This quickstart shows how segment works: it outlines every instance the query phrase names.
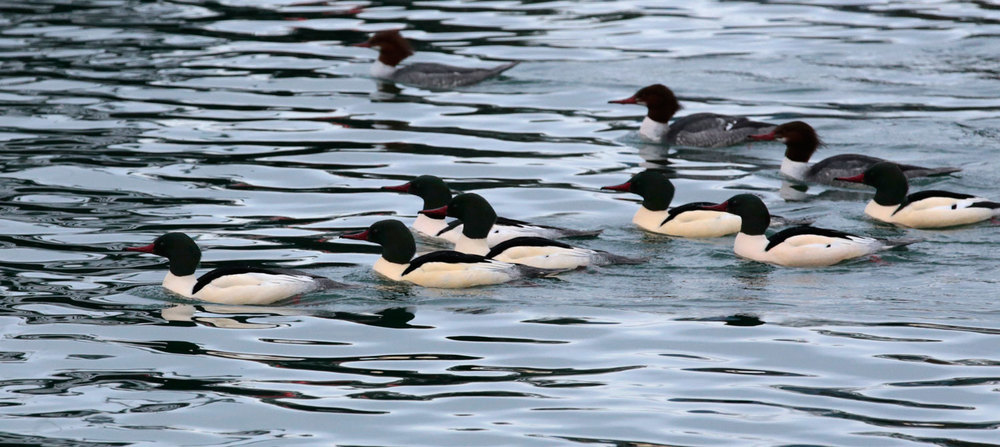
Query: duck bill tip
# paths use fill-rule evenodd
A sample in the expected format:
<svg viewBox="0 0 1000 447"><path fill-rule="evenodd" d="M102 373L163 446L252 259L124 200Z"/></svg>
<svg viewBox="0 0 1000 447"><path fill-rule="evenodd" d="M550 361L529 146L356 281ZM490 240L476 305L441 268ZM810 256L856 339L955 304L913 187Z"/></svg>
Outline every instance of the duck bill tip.
<svg viewBox="0 0 1000 447"><path fill-rule="evenodd" d="M128 247L124 248L124 251L135 252L149 253L153 253L155 244L149 244L149 245L137 247Z"/></svg>
<svg viewBox="0 0 1000 447"><path fill-rule="evenodd" d="M748 138L753 141L771 141L776 139L775 132L771 132L766 134L762 134L750 135Z"/></svg>
<svg viewBox="0 0 1000 447"><path fill-rule="evenodd" d="M705 206L700 209L704 210L715 211L727 212L728 208L728 201L717 204Z"/></svg>
<svg viewBox="0 0 1000 447"><path fill-rule="evenodd" d="M381 187L382 190L400 192L404 193L408 193L410 189L411 183L404 183L406 184L390 186L385 186Z"/></svg>
<svg viewBox="0 0 1000 447"><path fill-rule="evenodd" d="M426 215L430 217L443 218L447 216L448 206L446 205L439 208L430 209L422 210L418 213Z"/></svg>
<svg viewBox="0 0 1000 447"><path fill-rule="evenodd" d="M621 104L637 104L637 98L633 96L628 98L617 100L612 100L608 101L608 103Z"/></svg>
<svg viewBox="0 0 1000 447"><path fill-rule="evenodd" d="M354 233L350 233L341 235L340 238L367 241L369 236L369 230L365 230L360 232Z"/></svg>
<svg viewBox="0 0 1000 447"><path fill-rule="evenodd" d="M631 187L630 181L622 184L617 185L605 186L601 187L601 190L608 190L624 192L629 192Z"/></svg>
<svg viewBox="0 0 1000 447"><path fill-rule="evenodd" d="M847 177L836 177L835 180L853 183L863 183L864 181L864 175L863 173L858 175Z"/></svg>

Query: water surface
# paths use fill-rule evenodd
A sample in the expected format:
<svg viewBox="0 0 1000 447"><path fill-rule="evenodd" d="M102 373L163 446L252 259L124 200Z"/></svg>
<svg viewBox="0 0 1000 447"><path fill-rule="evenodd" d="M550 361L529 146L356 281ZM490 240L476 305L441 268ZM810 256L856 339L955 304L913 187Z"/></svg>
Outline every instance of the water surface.
<svg viewBox="0 0 1000 447"><path fill-rule="evenodd" d="M62 445L809 445L997 445L998 441L998 238L995 223L940 231L905 230L872 223L861 212L870 192L823 187L790 188L777 173L783 147L775 143L712 150L645 145L635 136L644 109L606 103L657 81L673 87L689 113L712 111L777 122L805 119L828 143L817 157L859 152L906 163L963 168L956 176L915 182L914 189L948 189L997 198L1000 13L990 2L749 2L743 1L491 2L93 1L0 4L0 270L2 345L0 349L0 440L6 443ZM481 193L504 216L559 226L604 230L600 238L573 243L652 260L647 265L590 269L536 282L466 290L432 290L386 283L370 272L377 248L335 238L384 218L413 219L420 199L378 190L420 174L438 174L457 190ZM776 214L815 219L820 226L885 237L921 237L925 242L869 260L822 269L780 269L736 259L730 238L706 241L674 240L643 233L630 224L638 198L600 190L648 167L667 168L677 187L675 202L720 201L743 191L761 195ZM179 300L158 287L166 271L163 259L120 251L169 231L191 233L204 250L203 269L235 262L298 268L362 286L266 307L228 307ZM504 77L455 91L434 91L377 82L367 75L374 51L349 46L376 30L405 27L418 53L412 60L483 66L520 60Z"/></svg>

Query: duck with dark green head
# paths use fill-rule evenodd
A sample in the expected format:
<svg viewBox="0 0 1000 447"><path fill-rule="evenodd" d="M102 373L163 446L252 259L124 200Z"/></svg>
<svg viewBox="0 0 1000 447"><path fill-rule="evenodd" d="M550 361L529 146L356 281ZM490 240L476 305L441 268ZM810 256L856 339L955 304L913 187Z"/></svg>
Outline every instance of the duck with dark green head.
<svg viewBox="0 0 1000 447"><path fill-rule="evenodd" d="M342 235L342 238L372 242L382 246L382 254L373 267L376 273L393 281L407 282L426 287L439 288L462 288L503 283L518 279L553 275L564 270L551 270L535 268L493 260L479 255L473 255L447 250L431 252L414 258L416 246L413 236L407 227L399 220L383 220L373 224L367 229L361 232Z"/></svg>
<svg viewBox="0 0 1000 447"><path fill-rule="evenodd" d="M539 225L498 216L487 237L487 243L492 246L512 238L524 236L532 236L548 238L596 237L601 231L583 231L551 226ZM439 208L448 204L452 197L451 191L441 178L430 175L422 175L406 183L399 185L382 187L383 190L401 192L418 196L423 199L423 210ZM434 239L441 239L453 244L457 243L463 230L462 221L457 219L448 224L444 216L432 216L419 213L413 224L413 228L422 235Z"/></svg>
<svg viewBox="0 0 1000 447"><path fill-rule="evenodd" d="M907 194L909 186L906 175L898 165L886 161L873 165L862 173L852 177L843 177L836 180L870 185L876 189L875 196L866 206L865 213L877 220L913 228L940 228L971 224L987 220L1000 215L1000 203L972 195L938 190L930 190Z"/></svg>
<svg viewBox="0 0 1000 447"><path fill-rule="evenodd" d="M722 211L738 215L742 219L741 228L734 241L734 251L738 256L761 262L790 267L815 267L832 265L843 261L873 254L878 251L910 244L919 240L885 240L855 235L839 231L809 226L798 226L782 230L768 237L765 232L769 225L770 217L767 207L759 197L751 194L739 194L722 203L704 207L708 210Z"/></svg>
<svg viewBox="0 0 1000 447"><path fill-rule="evenodd" d="M739 216L725 212L704 210L704 206L713 204L709 202L694 202L671 208L669 207L675 192L673 184L665 174L657 170L647 170L634 175L627 183L604 187L600 189L635 193L643 198L642 204L631 221L641 228L651 232L673 236L692 238L710 238L733 234L739 231L741 221Z"/></svg>
<svg viewBox="0 0 1000 447"><path fill-rule="evenodd" d="M125 251L148 253L168 258L169 270L163 282L163 287L186 298L226 304L269 304L306 293L329 289L350 287L324 277L296 270L247 267L226 267L213 270L199 277L194 276L201 258L201 252L196 243L184 233L168 233L159 237L151 244L145 246L125 248Z"/></svg>
<svg viewBox="0 0 1000 447"><path fill-rule="evenodd" d="M486 256L491 259L541 268L564 269L571 269L590 265L635 264L645 262L647 259L636 259L615 255L607 252L576 247L564 243L541 237L516 237L490 247L487 239L496 217L494 209L483 197L473 193L466 193L455 196L446 206L435 209L423 210L422 214L456 217L464 222L462 233L455 247L456 251Z"/></svg>

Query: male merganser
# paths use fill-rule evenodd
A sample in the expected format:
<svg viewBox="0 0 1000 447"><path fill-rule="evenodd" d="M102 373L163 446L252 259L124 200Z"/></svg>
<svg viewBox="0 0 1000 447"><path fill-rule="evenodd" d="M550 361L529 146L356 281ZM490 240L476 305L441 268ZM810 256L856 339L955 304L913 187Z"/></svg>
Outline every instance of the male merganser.
<svg viewBox="0 0 1000 447"><path fill-rule="evenodd" d="M373 267L376 272L392 281L403 281L426 287L439 288L461 288L504 283L517 279L552 275L564 270L541 269L498 261L481 256L462 253L455 251L436 251L413 258L416 252L416 245L413 236L403 223L397 220L383 220L373 224L363 232L341 235L342 238L368 241L382 245L382 255Z"/></svg>
<svg viewBox="0 0 1000 447"><path fill-rule="evenodd" d="M797 226L780 231L769 237L765 235L770 219L768 209L760 198L751 194L739 194L720 204L705 207L704 209L729 212L740 216L742 220L741 228L735 239L734 252L739 256L760 262L793 267L815 267L832 265L842 261L872 254L878 251L910 244L919 240L885 240L855 235L839 231L808 226Z"/></svg>
<svg viewBox="0 0 1000 447"><path fill-rule="evenodd" d="M673 92L667 87L661 84L654 84L641 89L629 98L609 101L609 103L646 105L647 115L640 126L639 135L649 141L663 144L713 148L728 146L747 141L750 135L769 131L774 128L774 124L752 121L745 117L730 116L711 113L696 113L676 120L671 124L667 123L675 113L682 108Z"/></svg>
<svg viewBox="0 0 1000 447"><path fill-rule="evenodd" d="M665 174L656 170L647 170L633 176L628 182L618 185L601 187L601 189L635 193L643 198L642 206L633 217L632 222L641 228L651 232L673 236L692 238L711 238L737 233L741 225L740 216L724 212L703 210L704 206L713 204L709 202L694 202L671 208L669 207L675 192L673 184ZM809 224L813 219L787 219L781 216L771 215L771 225Z"/></svg>
<svg viewBox="0 0 1000 447"><path fill-rule="evenodd" d="M833 156L811 165L807 162L822 143L815 130L807 123L800 121L794 121L779 125L772 132L749 136L753 140L776 140L786 144L785 155L780 168L781 173L796 180L830 184L838 177L847 177L857 175L874 164L887 160L860 154L845 154ZM939 175L960 171L962 169L949 167L941 168L928 168L910 165L899 165L908 178Z"/></svg>
<svg viewBox="0 0 1000 447"><path fill-rule="evenodd" d="M496 222L489 232L487 243L492 246L515 237L530 236L550 238L581 237L595 237L602 231L582 231L550 226L536 225L521 221L497 216ZM405 184L394 186L385 186L381 189L413 194L423 199L423 209L434 209L447 205L452 197L451 191L441 178L424 174ZM457 220L447 224L444 216L432 216L420 213L413 224L413 228L418 232L428 237L442 239L453 244L457 243L463 230L462 221Z"/></svg>
<svg viewBox="0 0 1000 447"><path fill-rule="evenodd" d="M464 222L464 227L459 239L454 246L456 251L472 254L483 255L491 259L541 268L560 269L571 269L589 265L634 264L645 262L645 259L636 259L615 255L607 252L574 247L554 240L538 237L518 237L502 242L490 248L486 237L496 217L494 209L483 197L473 193L465 193L456 196L446 205L440 208L421 210L424 214L456 217Z"/></svg>
<svg viewBox="0 0 1000 447"><path fill-rule="evenodd" d="M627 182L619 185L602 187L601 189L635 193L643 198L642 205L633 217L632 222L641 228L651 232L675 236L693 238L705 238L718 237L738 232L741 224L741 217L722 211L713 211L703 210L704 206L712 205L712 202L693 202L669 209L675 190L673 184L663 173L653 170L646 170L635 175Z"/></svg>
<svg viewBox="0 0 1000 447"><path fill-rule="evenodd" d="M169 264L169 271L161 285L167 289L186 298L226 304L267 304L306 293L328 289L350 287L324 277L300 271L287 269L270 269L247 267L225 267L213 270L196 279L195 272L200 262L201 252L196 243L184 233L169 233L158 237L151 245L125 248L126 251L149 253L168 258Z"/></svg>
<svg viewBox="0 0 1000 447"><path fill-rule="evenodd" d="M432 63L416 63L398 67L399 62L414 54L411 46L396 29L377 32L366 41L353 46L379 49L379 57L370 69L373 77L431 89L445 89L470 85L499 74L515 66L519 62L512 62L489 68L471 68Z"/></svg>
<svg viewBox="0 0 1000 447"><path fill-rule="evenodd" d="M898 165L888 162L881 162L873 165L857 176L836 178L842 181L865 184L876 188L875 197L866 206L865 213L877 220L914 228L939 228L976 223L1000 215L1000 203L967 194L936 190L922 191L908 195L908 180Z"/></svg>

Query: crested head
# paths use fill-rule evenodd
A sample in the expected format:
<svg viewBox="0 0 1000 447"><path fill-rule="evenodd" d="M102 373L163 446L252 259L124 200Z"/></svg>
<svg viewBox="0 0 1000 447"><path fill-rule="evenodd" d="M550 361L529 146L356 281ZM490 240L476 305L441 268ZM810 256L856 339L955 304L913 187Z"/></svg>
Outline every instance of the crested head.
<svg viewBox="0 0 1000 447"><path fill-rule="evenodd" d="M631 104L638 104L647 106L647 116L651 119L658 122L665 123L681 108L681 106L674 93L667 87L661 84L654 84L642 88L635 93L632 97L621 100L611 101L612 103Z"/></svg>
<svg viewBox="0 0 1000 447"><path fill-rule="evenodd" d="M147 246L126 248L125 251L134 251L154 254L168 259L171 273L177 276L186 276L194 274L200 261L201 253L196 243L190 237L183 233L167 233L156 238L153 243Z"/></svg>
<svg viewBox="0 0 1000 447"><path fill-rule="evenodd" d="M486 199L479 195L474 193L464 193L458 195L451 199L447 206L447 215L450 217L455 217L463 222L463 234L468 237L474 239L479 239L486 238L497 218L496 212Z"/></svg>
<svg viewBox="0 0 1000 447"><path fill-rule="evenodd" d="M633 176L629 182L630 187L628 191L643 197L643 206L647 209L653 211L662 211L668 208L674 196L675 189L668 177L662 171L649 169L639 173Z"/></svg>
<svg viewBox="0 0 1000 447"><path fill-rule="evenodd" d="M406 58L414 54L413 50L408 41L400 34L399 30L385 30L377 32L373 35L365 42L359 45L361 46L378 48L380 52L378 60L387 66L394 67Z"/></svg>
<svg viewBox="0 0 1000 447"><path fill-rule="evenodd" d="M786 143L786 148L785 157L793 161L800 162L808 162L813 153L823 144L815 130L808 124L802 121L794 121L778 125L772 133L773 139Z"/></svg>

